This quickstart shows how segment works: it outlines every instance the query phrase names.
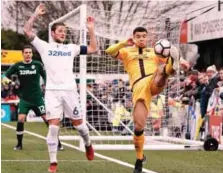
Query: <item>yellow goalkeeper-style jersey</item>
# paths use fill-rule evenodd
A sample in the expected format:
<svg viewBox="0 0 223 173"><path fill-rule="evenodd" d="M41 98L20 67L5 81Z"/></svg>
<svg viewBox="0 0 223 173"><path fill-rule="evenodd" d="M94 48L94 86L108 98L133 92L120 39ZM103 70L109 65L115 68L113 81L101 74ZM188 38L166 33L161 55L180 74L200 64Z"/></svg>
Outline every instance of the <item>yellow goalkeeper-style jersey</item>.
<svg viewBox="0 0 223 173"><path fill-rule="evenodd" d="M127 73L129 74L129 78L131 87L133 87L134 84L145 77L149 76L154 73L157 69L160 62L165 62L166 60L166 58L162 58L155 54L154 49L152 48L141 48L133 47L129 47L127 48L123 48L119 50L119 55L118 57L123 61L124 67Z"/></svg>

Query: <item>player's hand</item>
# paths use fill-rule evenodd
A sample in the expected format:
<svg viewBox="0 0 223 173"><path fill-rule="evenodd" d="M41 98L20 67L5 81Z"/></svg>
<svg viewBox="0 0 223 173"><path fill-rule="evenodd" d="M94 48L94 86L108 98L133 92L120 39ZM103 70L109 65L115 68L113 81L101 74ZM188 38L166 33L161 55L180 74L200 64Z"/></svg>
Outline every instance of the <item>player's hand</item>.
<svg viewBox="0 0 223 173"><path fill-rule="evenodd" d="M133 46L135 43L133 39L134 38L129 38L126 42L125 46Z"/></svg>
<svg viewBox="0 0 223 173"><path fill-rule="evenodd" d="M35 15L37 16L41 16L45 14L46 13L46 9L45 4L41 3L40 3L35 10Z"/></svg>
<svg viewBox="0 0 223 173"><path fill-rule="evenodd" d="M3 77L2 79L2 83L3 85L7 85L12 84L10 85L15 85L15 82L14 82L8 78L7 77Z"/></svg>
<svg viewBox="0 0 223 173"><path fill-rule="evenodd" d="M95 21L93 17L89 16L88 18L87 16L87 27L88 31L92 31L94 28L94 23Z"/></svg>
<svg viewBox="0 0 223 173"><path fill-rule="evenodd" d="M182 58L180 58L180 65L181 69L185 70L183 71L188 71L189 70L191 66L189 62Z"/></svg>

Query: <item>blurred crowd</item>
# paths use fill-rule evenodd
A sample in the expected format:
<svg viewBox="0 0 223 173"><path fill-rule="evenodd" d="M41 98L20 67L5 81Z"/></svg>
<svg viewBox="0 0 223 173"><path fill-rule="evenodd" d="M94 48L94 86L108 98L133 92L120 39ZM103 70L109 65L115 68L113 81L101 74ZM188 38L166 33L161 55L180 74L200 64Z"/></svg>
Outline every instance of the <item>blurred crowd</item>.
<svg viewBox="0 0 223 173"><path fill-rule="evenodd" d="M87 85L88 94L87 95L87 117L86 115L87 120L96 130L105 131L119 132L123 131L125 125L132 129L132 120L131 116L132 106L132 102L131 89L129 85L129 82L121 79L108 80L99 81L95 81L89 82ZM193 97L200 104L200 108L202 117L204 117L207 111L208 102L211 95L216 88L223 87L223 68L217 70L215 66L213 65L208 67L205 71L201 72L195 70L191 70L185 74L184 74L177 78L172 78L169 80L168 91L169 101L172 101L169 105L173 105L173 102L177 105L188 104ZM161 122L157 120L161 116L165 116L164 107L165 109L165 98L164 94L156 97L152 100L151 107L152 111L151 115L154 119L154 122L151 124L156 128L160 128ZM14 75L12 78L16 85L2 86L1 91L1 97L2 101L18 100L19 96L18 94L20 86L17 78ZM15 111L17 104L11 106L11 110ZM42 85L43 96L45 91L45 86ZM172 108L169 112L174 112ZM80 86L78 83L78 89L79 91ZM179 111L176 116L179 116ZM223 96L223 92L221 95Z"/></svg>
<svg viewBox="0 0 223 173"><path fill-rule="evenodd" d="M87 86L88 90L98 99L100 100L100 104L93 98L88 94L87 105L87 118L88 122L94 126L98 130L111 130L115 132L118 131L120 132L123 128L123 124L126 125L132 121L131 118L132 105L131 98L131 92L128 81L125 81L121 79L116 79L114 80L106 80L102 83L89 83ZM168 90L169 90L168 97L169 95L169 105L174 105L174 107L181 105L187 105L192 99L200 104L201 116L203 117L206 115L208 104L209 99L216 88L223 87L223 68L217 70L215 66L213 65L208 67L205 71L200 72L196 70L191 70L185 74L180 76L179 82L176 82L178 78L173 78L169 80ZM151 104L151 117L154 118L152 123L154 126L154 128L160 128L161 124L161 122L157 122L160 115L165 116L165 92L164 94L154 98ZM180 109L176 109L176 118L179 114ZM104 107L105 106L113 112L109 113ZM171 108L170 113L171 115L174 111L174 108ZM186 121L186 117L184 120L181 116L179 119Z"/></svg>
<svg viewBox="0 0 223 173"><path fill-rule="evenodd" d="M88 91L87 100L87 118L88 122L92 124L97 130L109 131L113 129L119 131L120 129L118 128L122 128L124 127L120 126L121 118L124 123L128 122L130 118L126 118L127 116L130 117L130 113L132 108L131 95L131 90L129 86L129 82L121 79L116 79L112 80L106 80L103 82L99 82L89 83L87 86ZM120 111L124 112L122 116L118 113L117 114L118 108L120 113ZM111 113L105 109L107 108L113 112ZM95 98L91 98L93 97L89 93L93 94ZM95 99L96 98L100 100L100 103Z"/></svg>
<svg viewBox="0 0 223 173"><path fill-rule="evenodd" d="M186 77L181 77L180 100L183 102L189 101L192 97L197 101L200 103L201 114L203 118L204 117L207 111L208 102L214 90L218 88L223 87L223 68L217 70L215 66L216 65L212 65L207 68L205 72L200 72L196 70L189 71Z"/></svg>

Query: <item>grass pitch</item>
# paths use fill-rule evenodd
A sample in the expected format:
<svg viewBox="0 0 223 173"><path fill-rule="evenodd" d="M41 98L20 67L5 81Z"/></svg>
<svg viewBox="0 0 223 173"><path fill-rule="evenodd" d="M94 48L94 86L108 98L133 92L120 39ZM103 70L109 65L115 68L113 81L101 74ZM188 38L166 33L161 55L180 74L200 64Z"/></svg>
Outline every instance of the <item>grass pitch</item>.
<svg viewBox="0 0 223 173"><path fill-rule="evenodd" d="M24 149L21 151L14 151L13 148L16 143L16 136L14 130L1 126L1 166L1 173L47 173L47 169L49 165L47 148L45 140L26 134L24 136ZM223 166L222 162L223 158L223 152L221 151L212 152L198 151L145 151L145 155L147 156L148 160L144 167L145 168L160 173L223 173ZM65 150L58 153L59 167L59 173L75 173L73 172L82 173L132 173L132 168L127 167L108 161L96 157L95 160L90 162L86 160L84 153L75 150L71 148L65 147ZM135 162L135 151L95 151L98 153L132 164ZM26 123L25 128L26 130L45 136L47 133L47 129L43 123ZM13 126L16 126L16 123L9 123ZM75 141L70 143L76 145Z"/></svg>

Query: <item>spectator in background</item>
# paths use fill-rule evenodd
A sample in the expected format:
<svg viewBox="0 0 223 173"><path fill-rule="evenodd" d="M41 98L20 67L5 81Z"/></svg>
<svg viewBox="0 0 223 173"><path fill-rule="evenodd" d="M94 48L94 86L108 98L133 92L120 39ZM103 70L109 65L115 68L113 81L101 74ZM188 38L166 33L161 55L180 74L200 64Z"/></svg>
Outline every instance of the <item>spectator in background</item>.
<svg viewBox="0 0 223 173"><path fill-rule="evenodd" d="M209 81L207 86L206 89L206 96L208 100L211 95L213 91L217 86L218 80L218 73L216 69L215 65L211 65L213 66L209 66L206 71L207 76L208 76Z"/></svg>
<svg viewBox="0 0 223 173"><path fill-rule="evenodd" d="M193 95L195 97L197 95L198 89L196 83L197 82L192 81L194 82L191 82L189 87L191 88L189 90L184 92L184 96L191 98Z"/></svg>
<svg viewBox="0 0 223 173"><path fill-rule="evenodd" d="M18 108L17 104L10 104L10 108L11 120L13 121L17 119L17 106ZM6 98L3 100L7 102L8 101L12 101L19 100L19 98L14 92L13 94L13 90L10 90L9 93L8 97L7 95Z"/></svg>
<svg viewBox="0 0 223 173"><path fill-rule="evenodd" d="M208 80L205 80L205 78L207 78L205 73L199 73L198 78L199 86L197 87L198 89L198 97L200 100L201 94L201 92L206 85L208 84Z"/></svg>
<svg viewBox="0 0 223 173"><path fill-rule="evenodd" d="M209 79L210 80L217 75L217 70L215 65L212 65L208 67L207 66L206 73Z"/></svg>
<svg viewBox="0 0 223 173"><path fill-rule="evenodd" d="M6 98L9 93L9 87L10 86L6 85L2 87L1 88L1 98L4 99Z"/></svg>
<svg viewBox="0 0 223 173"><path fill-rule="evenodd" d="M207 111L208 102L211 95L213 91L217 86L218 79L217 75L217 71L215 65L214 65L207 67L206 73L205 75L200 77L201 87L199 88L200 94L200 100L201 112L202 118L204 117Z"/></svg>
<svg viewBox="0 0 223 173"><path fill-rule="evenodd" d="M199 72L196 70L194 69L190 71L189 74L188 79L189 77L190 81L195 82L197 85L198 81L198 76Z"/></svg>
<svg viewBox="0 0 223 173"><path fill-rule="evenodd" d="M198 77L198 71L196 70L192 70L188 72L188 76L187 77L183 83L184 88L183 93L183 99L185 102L185 103L189 101L190 100L192 96L196 99L197 99L198 95L198 88L199 84Z"/></svg>
<svg viewBox="0 0 223 173"><path fill-rule="evenodd" d="M223 66L219 71L219 76L217 84L218 87L222 87L223 85Z"/></svg>
<svg viewBox="0 0 223 173"><path fill-rule="evenodd" d="M120 80L117 80L117 87L114 88L115 91L113 92L115 93L114 98L114 102L117 102L124 103L125 97L125 92L126 94L125 89L125 83L122 79L118 79Z"/></svg>
<svg viewBox="0 0 223 173"><path fill-rule="evenodd" d="M4 101L8 101L17 100L20 98L15 94L14 94L12 90L10 90L8 96L5 97Z"/></svg>

